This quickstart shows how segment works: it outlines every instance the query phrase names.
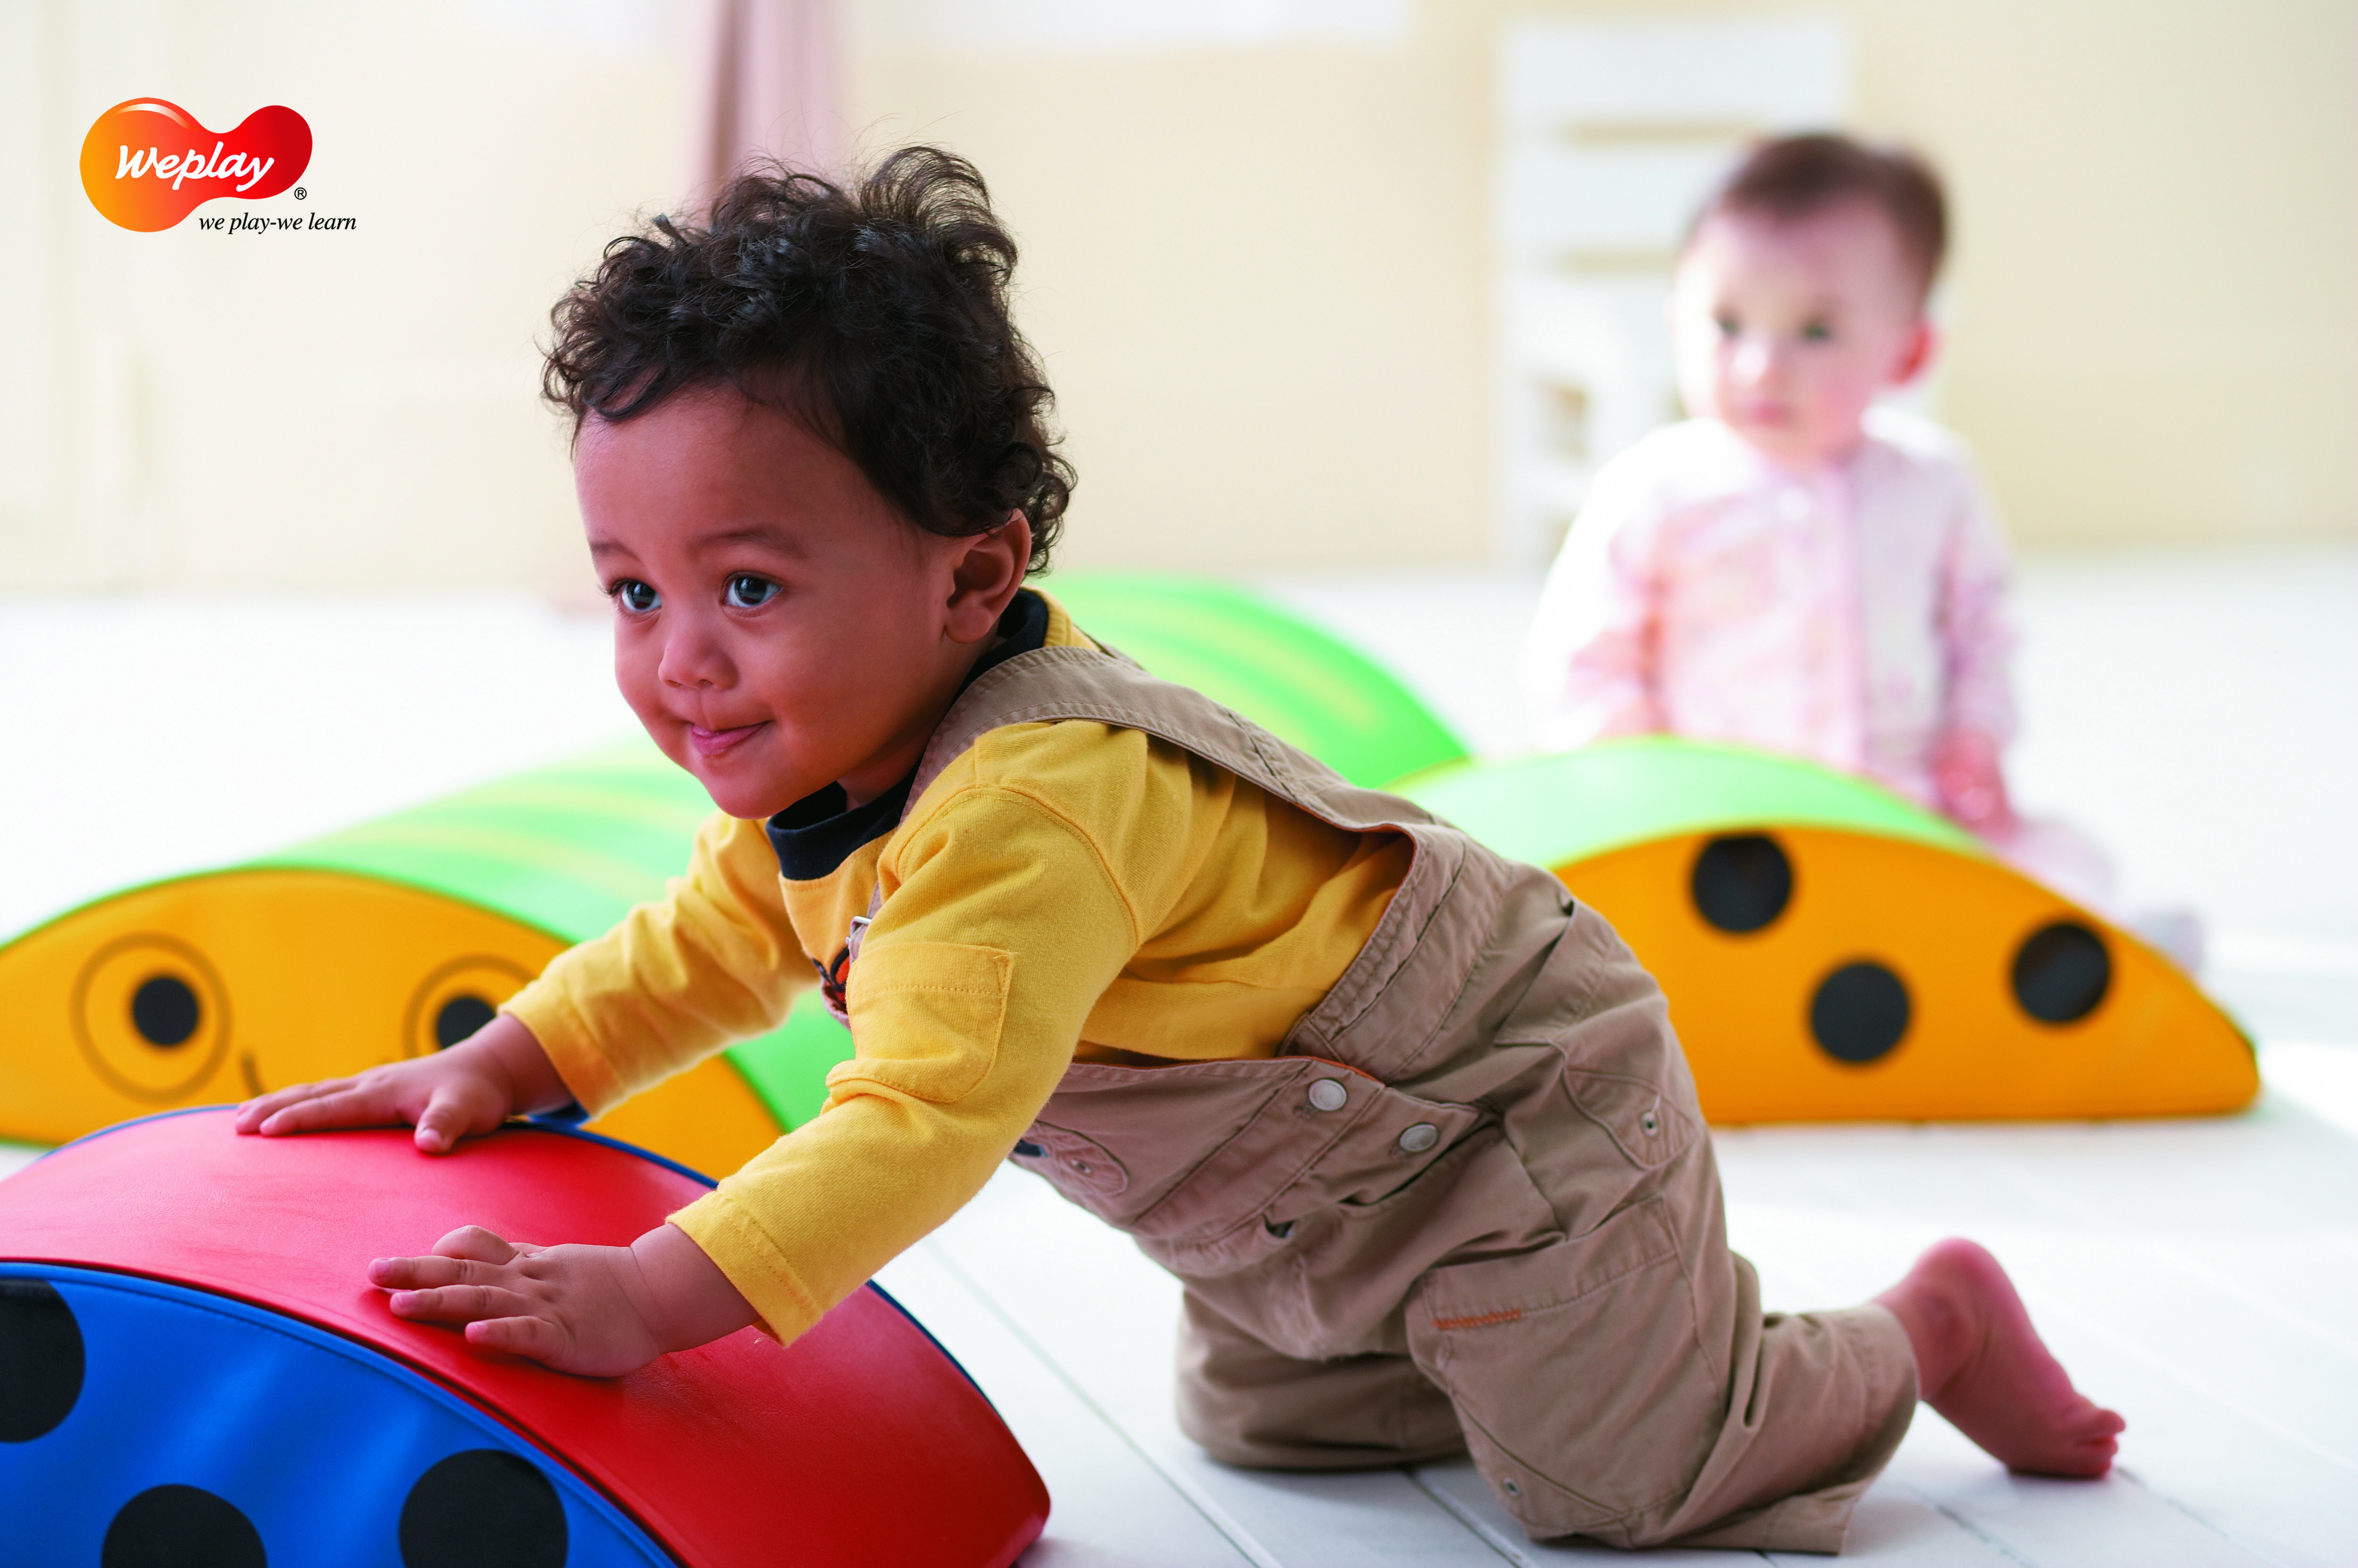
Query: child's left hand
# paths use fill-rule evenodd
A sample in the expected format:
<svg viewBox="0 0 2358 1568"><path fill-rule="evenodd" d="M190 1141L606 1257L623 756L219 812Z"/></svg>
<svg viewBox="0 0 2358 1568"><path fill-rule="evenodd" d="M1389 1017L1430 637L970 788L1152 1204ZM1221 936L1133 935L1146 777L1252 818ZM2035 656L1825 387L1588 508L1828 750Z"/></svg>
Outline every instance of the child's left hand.
<svg viewBox="0 0 2358 1568"><path fill-rule="evenodd" d="M396 1315L416 1321L462 1325L470 1345L521 1355L564 1372L586 1376L620 1376L670 1352L706 1343L754 1321L756 1314L722 1272L686 1234L666 1223L625 1248L571 1244L547 1247L510 1243L481 1227L466 1226L445 1236L428 1256L376 1260L369 1266L370 1281L391 1292L389 1306Z"/></svg>

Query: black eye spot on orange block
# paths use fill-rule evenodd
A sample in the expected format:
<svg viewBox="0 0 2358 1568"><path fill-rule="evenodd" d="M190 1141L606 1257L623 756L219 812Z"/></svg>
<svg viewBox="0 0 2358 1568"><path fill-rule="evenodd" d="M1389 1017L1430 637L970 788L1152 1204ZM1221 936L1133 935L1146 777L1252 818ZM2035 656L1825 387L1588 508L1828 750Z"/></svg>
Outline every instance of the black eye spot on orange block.
<svg viewBox="0 0 2358 1568"><path fill-rule="evenodd" d="M552 1483L531 1462L506 1451L480 1448L453 1454L430 1466L412 1487L400 1513L399 1543L404 1568L562 1568L568 1552L568 1528L562 1503Z"/></svg>
<svg viewBox="0 0 2358 1568"><path fill-rule="evenodd" d="M131 1020L140 1037L151 1044L167 1049L183 1044L196 1033L201 1020L201 1008L199 997L185 981L174 976L158 974L142 982L131 999Z"/></svg>
<svg viewBox="0 0 2358 1568"><path fill-rule="evenodd" d="M265 1568L265 1553L258 1530L239 1509L221 1497L199 1487L176 1484L155 1487L135 1496L117 1511L104 1536L101 1554L102 1568L177 1568L183 1564L217 1568Z"/></svg>
<svg viewBox="0 0 2358 1568"><path fill-rule="evenodd" d="M0 1443L25 1443L43 1436L63 1422L77 1402L85 1377L85 1354L82 1337L72 1310L52 1285L39 1280L0 1279Z"/></svg>
<svg viewBox="0 0 2358 1568"><path fill-rule="evenodd" d="M447 1049L468 1038L496 1017L496 1009L482 998L470 994L462 994L451 998L439 1008L434 1020L434 1034L438 1049Z"/></svg>
<svg viewBox="0 0 2358 1568"><path fill-rule="evenodd" d="M1775 838L1761 834L1717 836L1707 842L1697 856L1691 875L1691 895L1701 916L1719 931L1740 935L1760 930L1774 922L1788 906L1794 880L1790 860Z"/></svg>
<svg viewBox="0 0 2358 1568"><path fill-rule="evenodd" d="M1878 1060L1897 1046L1907 1033L1912 1007L1906 986L1893 970L1867 959L1838 968L1820 983L1810 1006L1810 1023L1812 1035L1825 1053L1843 1062L1860 1065Z"/></svg>
<svg viewBox="0 0 2358 1568"><path fill-rule="evenodd" d="M2011 970L2011 987L2017 1001L2032 1018L2051 1024L2070 1023L2086 1016L2095 1009L2108 991L2112 968L2105 943L2093 931L2078 922L2065 921L2050 924L2027 937L2016 953Z"/></svg>

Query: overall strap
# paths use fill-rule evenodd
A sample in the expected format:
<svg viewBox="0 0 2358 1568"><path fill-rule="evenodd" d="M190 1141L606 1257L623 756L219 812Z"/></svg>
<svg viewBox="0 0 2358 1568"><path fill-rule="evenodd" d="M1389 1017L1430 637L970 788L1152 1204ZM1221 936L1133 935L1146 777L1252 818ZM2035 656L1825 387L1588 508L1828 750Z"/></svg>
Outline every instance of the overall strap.
<svg viewBox="0 0 2358 1568"><path fill-rule="evenodd" d="M1089 720L1145 732L1180 747L1342 828L1360 830L1433 824L1433 816L1402 798L1354 786L1317 761L1192 688L1160 680L1115 649L1077 645L1038 648L1005 661L974 681L947 711L921 758L909 799L911 806L958 756L990 730L1016 724L1065 720Z"/></svg>

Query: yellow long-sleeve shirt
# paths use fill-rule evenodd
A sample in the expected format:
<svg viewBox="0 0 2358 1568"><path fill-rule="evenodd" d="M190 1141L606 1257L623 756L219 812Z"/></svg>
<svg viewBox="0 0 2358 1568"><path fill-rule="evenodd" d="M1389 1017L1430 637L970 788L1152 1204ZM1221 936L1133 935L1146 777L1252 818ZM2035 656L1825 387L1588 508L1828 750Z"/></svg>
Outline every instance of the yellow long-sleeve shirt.
<svg viewBox="0 0 2358 1568"><path fill-rule="evenodd" d="M567 952L510 1004L584 1107L595 1114L726 1044L769 1028L834 957L880 884L884 897L848 983L854 1057L830 1072L826 1108L672 1218L708 1252L780 1338L790 1338L969 1199L1033 1120L1071 1060L1198 1060L1266 1056L1333 985L1364 944L1409 869L1404 838L1337 830L1174 745L1097 722L1018 724L987 733L937 777L902 818L855 846L858 814L805 827L827 866L803 844L788 877L763 823L715 815L699 832L687 876L605 935ZM1049 600L1045 643L1086 642ZM810 816L807 802L775 819L788 825Z"/></svg>

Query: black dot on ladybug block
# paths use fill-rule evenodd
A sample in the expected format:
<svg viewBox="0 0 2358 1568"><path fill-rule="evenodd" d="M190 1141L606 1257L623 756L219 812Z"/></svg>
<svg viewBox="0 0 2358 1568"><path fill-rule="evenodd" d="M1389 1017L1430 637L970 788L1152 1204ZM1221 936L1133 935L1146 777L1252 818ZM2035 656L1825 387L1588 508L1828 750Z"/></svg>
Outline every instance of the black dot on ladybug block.
<svg viewBox="0 0 2358 1568"><path fill-rule="evenodd" d="M2075 1022L2092 1013L2108 991L2112 968L2106 946L2098 935L2080 923L2064 921L2050 924L2031 934L2017 949L2011 968L2011 987L2017 1001L2032 1018L2053 1025Z"/></svg>
<svg viewBox="0 0 2358 1568"><path fill-rule="evenodd" d="M496 1017L496 1010L488 1000L471 994L460 994L447 1000L437 1012L434 1022L434 1033L438 1049L447 1049L467 1039Z"/></svg>
<svg viewBox="0 0 2358 1568"><path fill-rule="evenodd" d="M1812 1033L1822 1049L1840 1061L1859 1065L1876 1061L1893 1050L1906 1034L1912 1007L1905 983L1889 968L1864 959L1837 968L1821 982L1812 1000L1809 1018Z"/></svg>
<svg viewBox="0 0 2358 1568"><path fill-rule="evenodd" d="M1793 875L1790 860L1774 838L1759 834L1717 836L1707 842L1697 856L1691 875L1691 895L1701 916L1716 929L1732 934L1747 934L1767 927L1783 913L1792 893Z"/></svg>
<svg viewBox="0 0 2358 1568"><path fill-rule="evenodd" d="M101 1568L264 1568L267 1560L259 1531L239 1509L216 1494L192 1486L173 1484L152 1487L135 1496L117 1511L105 1534L101 1552Z"/></svg>
<svg viewBox="0 0 2358 1568"><path fill-rule="evenodd" d="M76 1405L85 1376L84 1344L72 1310L52 1285L38 1280L0 1279L0 1442L21 1443L39 1438L58 1426Z"/></svg>
<svg viewBox="0 0 2358 1568"><path fill-rule="evenodd" d="M141 983L131 999L131 1018L135 1030L142 1039L157 1047L169 1048L184 1044L196 1032L201 1021L201 1004L195 991L182 979L168 974L157 974Z"/></svg>
<svg viewBox="0 0 2358 1568"><path fill-rule="evenodd" d="M568 1552L568 1527L561 1499L550 1480L527 1459L503 1450L481 1449L454 1454L432 1465L410 1489L399 1520L399 1543L404 1568L562 1568Z"/></svg>

